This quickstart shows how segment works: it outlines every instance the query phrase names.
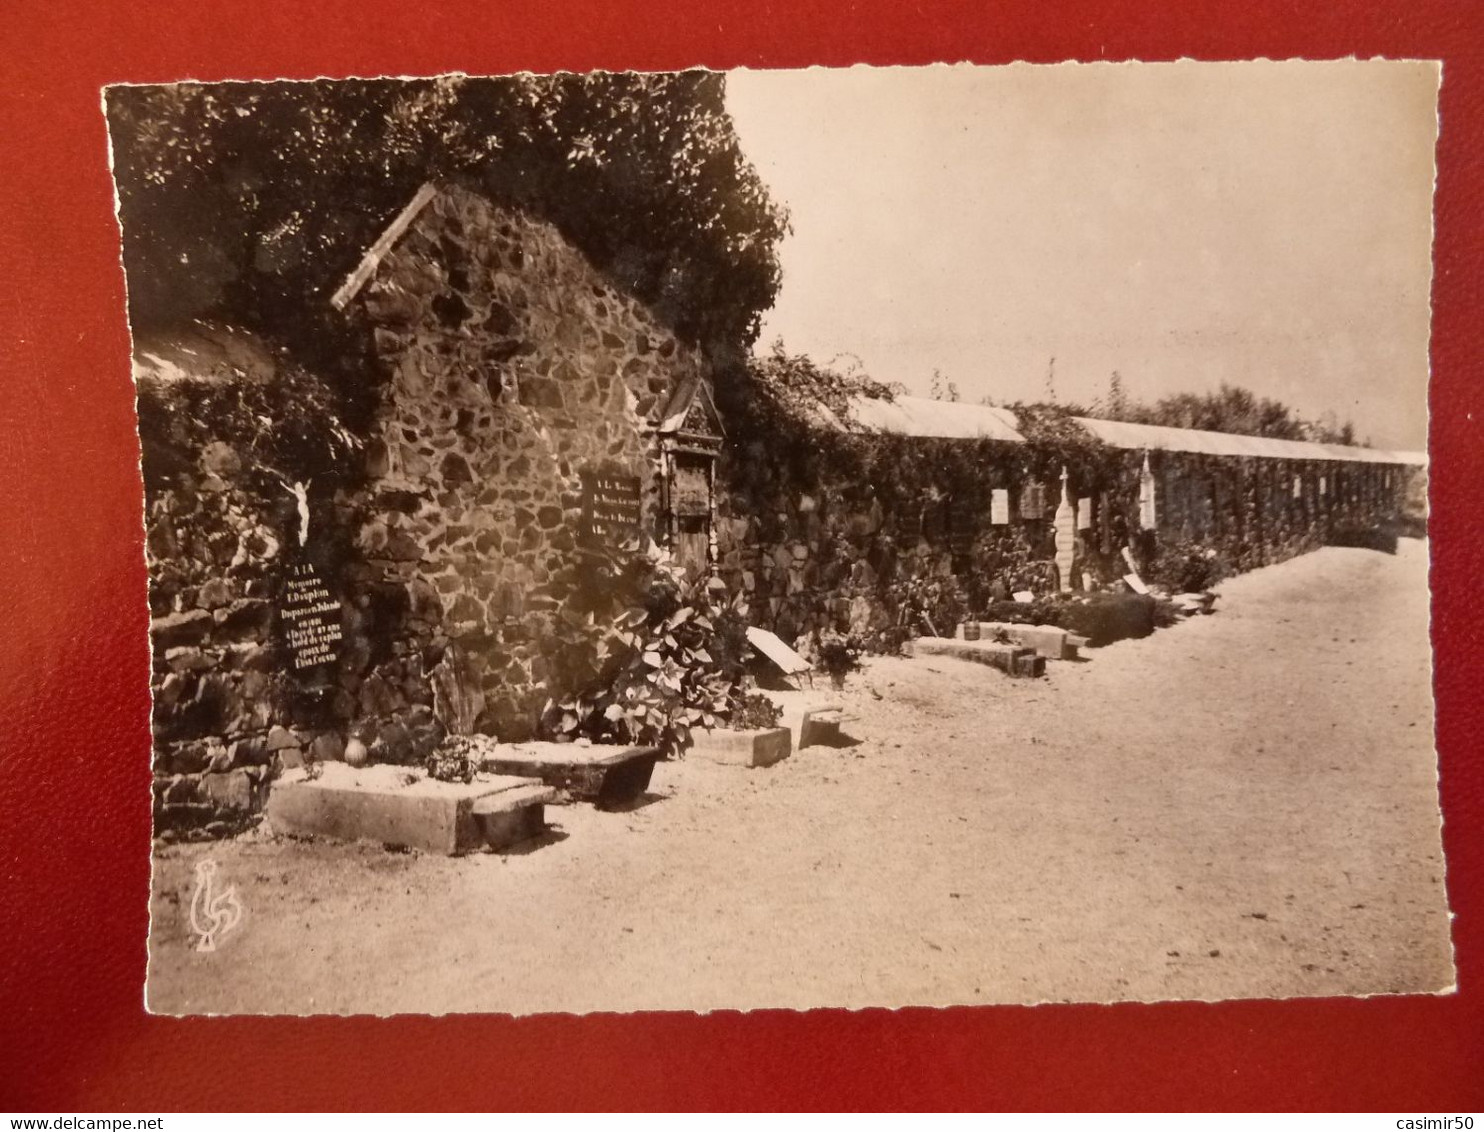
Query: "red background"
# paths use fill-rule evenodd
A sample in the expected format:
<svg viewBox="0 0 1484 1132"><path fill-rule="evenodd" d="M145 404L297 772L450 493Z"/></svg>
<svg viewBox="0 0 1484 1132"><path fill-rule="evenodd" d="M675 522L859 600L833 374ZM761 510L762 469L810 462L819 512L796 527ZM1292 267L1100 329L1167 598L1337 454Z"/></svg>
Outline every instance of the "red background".
<svg viewBox="0 0 1484 1132"><path fill-rule="evenodd" d="M0 618L0 1106L44 1111L335 1108L1305 1108L1455 1111L1484 1108L1484 937L1481 933L1481 771L1474 738L1484 720L1474 615L1482 555L1471 512L1483 482L1479 358L1484 339L1481 162L1484 157L1484 38L1473 2L1340 0L1311 13L1294 1L1192 2L963 3L774 4L733 0L567 0L524 3L370 0L312 6L287 0L112 5L55 0L7 7L0 120ZM122 290L99 89L106 81L609 68L1144 58L1340 57L1442 57L1432 397L1434 619L1445 829L1461 993L1445 998L842 1012L447 1019L155 1019L143 1014L149 819L147 652L140 486Z"/></svg>

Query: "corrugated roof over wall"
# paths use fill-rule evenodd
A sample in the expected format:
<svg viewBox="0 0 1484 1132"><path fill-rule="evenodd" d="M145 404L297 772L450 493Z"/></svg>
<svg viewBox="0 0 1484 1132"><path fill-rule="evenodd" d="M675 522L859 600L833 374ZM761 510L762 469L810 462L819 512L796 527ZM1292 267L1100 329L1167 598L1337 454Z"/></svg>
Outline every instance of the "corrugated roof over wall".
<svg viewBox="0 0 1484 1132"><path fill-rule="evenodd" d="M1075 418L1079 423L1104 443L1121 449L1147 449L1197 453L1221 456L1246 456L1284 459L1396 464L1426 464L1425 453L1401 453L1362 447L1289 440L1089 418Z"/></svg>
<svg viewBox="0 0 1484 1132"><path fill-rule="evenodd" d="M210 381L241 379L263 382L272 381L281 363L274 349L255 335L234 326L197 321L168 333L143 333L136 335L133 346L133 374L136 381L172 382L187 379Z"/></svg>
<svg viewBox="0 0 1484 1132"><path fill-rule="evenodd" d="M867 430L908 436L962 439L984 438L1012 443L1025 443L1024 437L1018 432L1016 417L1008 409L900 395L892 399L860 397L853 400L850 407L854 422Z"/></svg>
<svg viewBox="0 0 1484 1132"><path fill-rule="evenodd" d="M1395 464L1423 466L1427 464L1427 454L1289 440L1080 417L1074 419L1105 444L1120 449L1177 451L1222 456L1240 456L1284 459ZM953 439L988 439L1017 444L1026 442L1014 412L1003 408L902 395L890 399L858 397L850 402L850 424L868 431L915 437ZM821 405L820 420L839 428L839 420Z"/></svg>

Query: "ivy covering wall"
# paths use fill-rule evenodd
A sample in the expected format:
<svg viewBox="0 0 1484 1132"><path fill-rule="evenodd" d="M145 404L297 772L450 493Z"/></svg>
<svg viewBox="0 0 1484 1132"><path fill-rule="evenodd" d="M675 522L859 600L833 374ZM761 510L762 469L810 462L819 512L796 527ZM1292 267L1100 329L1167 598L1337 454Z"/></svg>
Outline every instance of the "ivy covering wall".
<svg viewBox="0 0 1484 1132"><path fill-rule="evenodd" d="M1062 499L1062 470L1067 471L1068 503L1079 526L1070 580L1074 593L1127 589L1128 551L1142 579L1172 592L1206 588L1230 574L1277 562L1333 541L1362 542L1401 513L1412 474L1383 464L1217 457L1191 453L1126 451L1103 444L1056 406L1014 406L1026 444L871 433L850 425L851 398L893 396L893 390L870 381L846 379L780 353L722 391L729 435L718 476L717 566L724 580L748 594L756 620L807 649L817 632L850 632L875 649L894 650L905 637L931 631L948 636L960 619L985 616L991 604L1027 590L1039 597L1058 593L1053 520ZM1155 527L1141 526L1140 489L1146 455L1155 492Z"/></svg>

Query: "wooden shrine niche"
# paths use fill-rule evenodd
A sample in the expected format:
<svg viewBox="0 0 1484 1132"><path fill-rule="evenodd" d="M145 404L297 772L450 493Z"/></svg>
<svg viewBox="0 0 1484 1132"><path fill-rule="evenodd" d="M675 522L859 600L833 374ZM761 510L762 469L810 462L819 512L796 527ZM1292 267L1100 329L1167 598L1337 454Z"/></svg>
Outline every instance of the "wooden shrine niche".
<svg viewBox="0 0 1484 1132"><path fill-rule="evenodd" d="M691 578L708 573L714 560L713 533L715 461L724 433L708 384L698 378L682 383L666 409L657 433L660 445L665 530L673 555Z"/></svg>

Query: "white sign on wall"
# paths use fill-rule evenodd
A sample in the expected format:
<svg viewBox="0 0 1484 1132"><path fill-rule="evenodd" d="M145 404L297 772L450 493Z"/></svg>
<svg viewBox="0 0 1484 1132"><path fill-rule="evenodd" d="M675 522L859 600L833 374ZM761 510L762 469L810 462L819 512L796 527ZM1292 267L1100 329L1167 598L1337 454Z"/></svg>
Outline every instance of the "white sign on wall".
<svg viewBox="0 0 1484 1132"><path fill-rule="evenodd" d="M994 488L991 492L991 524L996 525L1004 525L1010 523L1009 506L1009 494L1008 489Z"/></svg>

